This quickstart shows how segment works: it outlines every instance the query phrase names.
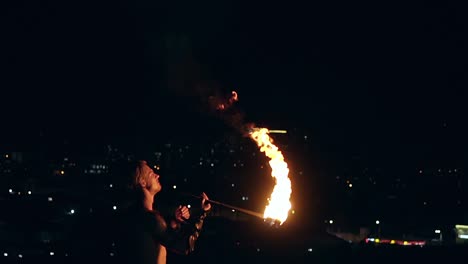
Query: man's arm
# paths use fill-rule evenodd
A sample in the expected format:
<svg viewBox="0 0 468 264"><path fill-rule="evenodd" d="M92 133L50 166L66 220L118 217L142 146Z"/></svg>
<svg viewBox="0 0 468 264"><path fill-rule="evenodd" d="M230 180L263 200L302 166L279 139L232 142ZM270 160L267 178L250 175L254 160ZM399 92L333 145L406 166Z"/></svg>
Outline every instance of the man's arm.
<svg viewBox="0 0 468 264"><path fill-rule="evenodd" d="M175 253L179 254L186 255L194 251L196 242L198 239L202 230L205 218L209 215L209 211L200 210L201 211L187 220L182 222L177 222L173 220L169 220L170 224L166 228L164 234L161 234L161 243L169 250Z"/></svg>
<svg viewBox="0 0 468 264"><path fill-rule="evenodd" d="M161 241L168 249L176 253L186 255L194 251L195 247L195 244L199 237L205 220L211 209L211 205L207 203L208 197L203 192L202 197L202 203L201 210L192 217L191 218L187 208L179 206L173 219L168 219L169 225L166 229L162 240Z"/></svg>

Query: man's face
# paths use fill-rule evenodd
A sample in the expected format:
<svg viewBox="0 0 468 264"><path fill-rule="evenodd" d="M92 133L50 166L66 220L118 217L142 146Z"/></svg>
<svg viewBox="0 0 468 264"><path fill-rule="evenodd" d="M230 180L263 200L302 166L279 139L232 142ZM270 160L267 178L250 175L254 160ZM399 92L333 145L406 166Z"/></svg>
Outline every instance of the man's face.
<svg viewBox="0 0 468 264"><path fill-rule="evenodd" d="M144 165L143 170L143 172L145 176L146 186L144 186L149 192L155 194L161 191L162 187L159 181L159 177L161 177L152 170L148 165Z"/></svg>

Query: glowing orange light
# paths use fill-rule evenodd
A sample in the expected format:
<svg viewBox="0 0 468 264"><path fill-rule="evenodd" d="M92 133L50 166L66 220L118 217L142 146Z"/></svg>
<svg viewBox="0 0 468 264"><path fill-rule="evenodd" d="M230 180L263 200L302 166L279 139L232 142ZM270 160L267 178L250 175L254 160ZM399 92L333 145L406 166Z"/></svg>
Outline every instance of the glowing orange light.
<svg viewBox="0 0 468 264"><path fill-rule="evenodd" d="M216 104L216 109L219 110L224 110L230 107L234 102L238 101L238 95L236 91L232 91L231 94L231 95L227 100L223 99L222 101L224 102L219 102L219 99L216 99L217 102L218 100L217 106Z"/></svg>
<svg viewBox="0 0 468 264"><path fill-rule="evenodd" d="M231 98L229 98L229 102L232 103L236 101L238 101L238 96L236 91L232 91L231 94Z"/></svg>
<svg viewBox="0 0 468 264"><path fill-rule="evenodd" d="M290 179L288 177L289 171L287 163L285 162L282 154L278 147L273 144L273 141L268 134L268 129L264 128L254 128L249 136L256 142L261 152L264 152L266 156L270 159L269 163L272 170L271 176L275 178L276 183L269 199L268 198L269 203L266 207L264 213L264 218L269 218L279 220L281 225L288 217L288 213L291 208L290 196L292 191Z"/></svg>

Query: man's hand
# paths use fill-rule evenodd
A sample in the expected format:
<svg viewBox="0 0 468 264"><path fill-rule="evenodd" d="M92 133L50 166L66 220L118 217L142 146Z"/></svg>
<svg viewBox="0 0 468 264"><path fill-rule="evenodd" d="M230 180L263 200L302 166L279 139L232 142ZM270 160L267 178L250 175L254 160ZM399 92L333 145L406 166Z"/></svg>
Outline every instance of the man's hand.
<svg viewBox="0 0 468 264"><path fill-rule="evenodd" d="M179 205L175 212L175 219L180 223L184 222L190 218L190 214L189 209L185 206Z"/></svg>
<svg viewBox="0 0 468 264"><path fill-rule="evenodd" d="M204 192L201 194L202 198L201 207L205 212L210 210L211 209L211 205L208 201L209 199L207 195Z"/></svg>

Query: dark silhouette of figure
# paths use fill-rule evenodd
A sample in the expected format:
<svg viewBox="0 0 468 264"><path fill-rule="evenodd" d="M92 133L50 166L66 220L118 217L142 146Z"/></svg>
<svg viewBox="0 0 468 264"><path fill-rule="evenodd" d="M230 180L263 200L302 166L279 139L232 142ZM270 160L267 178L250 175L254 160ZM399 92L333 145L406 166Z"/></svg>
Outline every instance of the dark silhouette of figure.
<svg viewBox="0 0 468 264"><path fill-rule="evenodd" d="M145 264L166 263L167 251L176 253L186 255L194 251L195 244L200 234L204 220L211 208L207 195L202 193L201 209L199 214L191 215L187 206L178 206L174 213L171 217L166 217L155 209L154 199L156 194L161 191L162 187L159 181L159 175L148 165L146 161L138 161L131 165L129 175L131 182L129 186L133 194L133 204L126 209L118 218L115 240L116 251L115 255L119 263Z"/></svg>

